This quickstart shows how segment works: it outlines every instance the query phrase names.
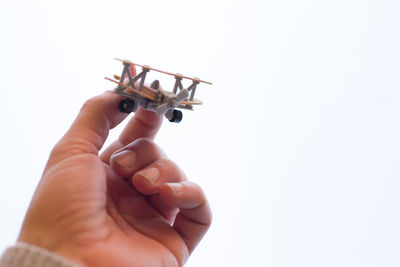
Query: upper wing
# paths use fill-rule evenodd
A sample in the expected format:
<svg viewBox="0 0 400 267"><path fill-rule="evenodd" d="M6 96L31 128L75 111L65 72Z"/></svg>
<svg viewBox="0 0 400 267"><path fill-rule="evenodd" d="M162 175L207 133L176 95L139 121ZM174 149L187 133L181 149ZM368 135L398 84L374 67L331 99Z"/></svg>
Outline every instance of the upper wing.
<svg viewBox="0 0 400 267"><path fill-rule="evenodd" d="M144 65L137 64L133 62L128 60L124 60L116 58L114 59L125 63L130 64L151 70L165 74L170 75L181 78L186 79L197 82L202 83L204 83L212 85L212 83L202 80L195 78L188 77L180 74L176 74L164 71L157 69Z"/></svg>

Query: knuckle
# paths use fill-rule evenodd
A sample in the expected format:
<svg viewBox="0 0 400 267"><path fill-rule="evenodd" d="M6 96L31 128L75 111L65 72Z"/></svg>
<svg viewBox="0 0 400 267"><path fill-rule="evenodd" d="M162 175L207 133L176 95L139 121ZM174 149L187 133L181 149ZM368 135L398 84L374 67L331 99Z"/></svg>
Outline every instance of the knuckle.
<svg viewBox="0 0 400 267"><path fill-rule="evenodd" d="M65 138L57 142L52 149L50 153L50 156L51 158L55 157L59 157L58 156L66 153L71 146L72 142L69 140L65 140Z"/></svg>
<svg viewBox="0 0 400 267"><path fill-rule="evenodd" d="M160 170L163 173L174 178L173 180L180 181L186 181L187 179L186 175L176 163L170 159L166 158L162 158L154 162L153 166Z"/></svg>
<svg viewBox="0 0 400 267"><path fill-rule="evenodd" d="M96 106L98 102L97 97L92 97L94 98L91 98L85 101L85 102L81 108L81 110L79 111L84 111L89 110L94 106Z"/></svg>
<svg viewBox="0 0 400 267"><path fill-rule="evenodd" d="M197 197L202 200L203 203L207 203L207 198L205 193L201 186L196 183L195 183L191 181L187 181L183 183L185 186L191 188L191 191L196 193Z"/></svg>
<svg viewBox="0 0 400 267"><path fill-rule="evenodd" d="M165 168L166 169L168 168L179 169L176 163L173 161L167 158L162 158L158 160L154 163L155 167L159 167L163 169Z"/></svg>
<svg viewBox="0 0 400 267"><path fill-rule="evenodd" d="M197 183L191 181L188 181L184 182L185 186L192 188L194 190L200 192L203 196L204 194L204 193L202 189Z"/></svg>
<svg viewBox="0 0 400 267"><path fill-rule="evenodd" d="M103 94L91 98L85 101L85 102L81 108L81 111L84 111L99 107L99 106L103 106L103 103L104 105L106 99L105 98L105 94Z"/></svg>
<svg viewBox="0 0 400 267"><path fill-rule="evenodd" d="M146 154L151 155L157 155L157 157L164 157L164 153L163 152L159 147L153 140L149 138L143 137L144 138L139 138L135 140L132 144L132 145L135 149L136 150L141 151L145 151Z"/></svg>
<svg viewBox="0 0 400 267"><path fill-rule="evenodd" d="M156 145L153 140L149 139L151 138L144 137L142 137L137 139L133 142L136 143L137 145L148 146L156 146Z"/></svg>
<svg viewBox="0 0 400 267"><path fill-rule="evenodd" d="M63 138L54 146L50 153L50 157L58 157L62 155L73 155L80 154L87 150L88 146L88 144L85 140L78 138ZM93 151L94 154L96 150L96 147L92 147Z"/></svg>

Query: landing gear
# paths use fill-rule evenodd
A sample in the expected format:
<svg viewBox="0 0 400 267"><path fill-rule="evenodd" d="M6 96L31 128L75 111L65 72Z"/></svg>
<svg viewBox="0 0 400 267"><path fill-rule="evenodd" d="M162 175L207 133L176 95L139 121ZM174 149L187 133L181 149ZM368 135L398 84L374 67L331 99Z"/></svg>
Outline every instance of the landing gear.
<svg viewBox="0 0 400 267"><path fill-rule="evenodd" d="M178 123L182 120L183 116L182 112L179 110L173 110L171 118L170 117L169 121L174 123Z"/></svg>
<svg viewBox="0 0 400 267"><path fill-rule="evenodd" d="M119 110L124 113L130 113L134 111L137 107L134 101L125 98L121 100L119 104Z"/></svg>

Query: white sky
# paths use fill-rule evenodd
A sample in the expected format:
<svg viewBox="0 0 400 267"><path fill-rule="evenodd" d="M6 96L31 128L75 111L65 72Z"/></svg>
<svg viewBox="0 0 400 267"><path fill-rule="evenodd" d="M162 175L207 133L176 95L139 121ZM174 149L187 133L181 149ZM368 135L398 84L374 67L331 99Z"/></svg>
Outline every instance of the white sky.
<svg viewBox="0 0 400 267"><path fill-rule="evenodd" d="M348 266L400 266L400 218L398 209L400 185L400 89L400 1L391 0L348 0L326 1L309 0L185 1L4 1L0 2L0 65L2 129L0 135L1 158L0 201L0 251L15 242L25 212L51 148L69 126L85 99L112 88L102 77L120 73L121 66L113 57L127 58L139 63L212 81L212 86L200 86L196 95L206 103L192 112L185 112L182 124L169 124L166 120L156 141L208 195L214 214L213 226L186 266L283 266L287 267ZM167 77L154 75L166 85L173 82ZM120 126L111 134L112 139L121 131Z"/></svg>

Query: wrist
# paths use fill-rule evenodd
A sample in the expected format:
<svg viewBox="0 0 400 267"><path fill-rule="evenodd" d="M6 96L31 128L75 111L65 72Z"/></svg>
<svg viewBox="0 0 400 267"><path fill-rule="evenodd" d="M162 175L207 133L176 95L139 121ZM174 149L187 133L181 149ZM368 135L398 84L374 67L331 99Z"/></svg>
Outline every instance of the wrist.
<svg viewBox="0 0 400 267"><path fill-rule="evenodd" d="M19 242L13 246L8 248L4 251L3 255L0 259L0 266L4 266L13 267L52 267L76 267L83 266L58 253L56 253L48 250L42 247L27 243L23 242Z"/></svg>
<svg viewBox="0 0 400 267"><path fill-rule="evenodd" d="M43 235L39 235L33 236L29 235L27 236L21 233L18 239L16 246L20 249L27 249L32 248L32 252L41 252L39 251L46 252L50 254L55 255L55 257L59 257L72 263L76 265L73 266L83 266L85 265L82 260L73 253L73 250L70 250L59 244L57 244L51 238L47 238ZM41 267L41 265L37 265ZM54 265L57 266L59 265Z"/></svg>

